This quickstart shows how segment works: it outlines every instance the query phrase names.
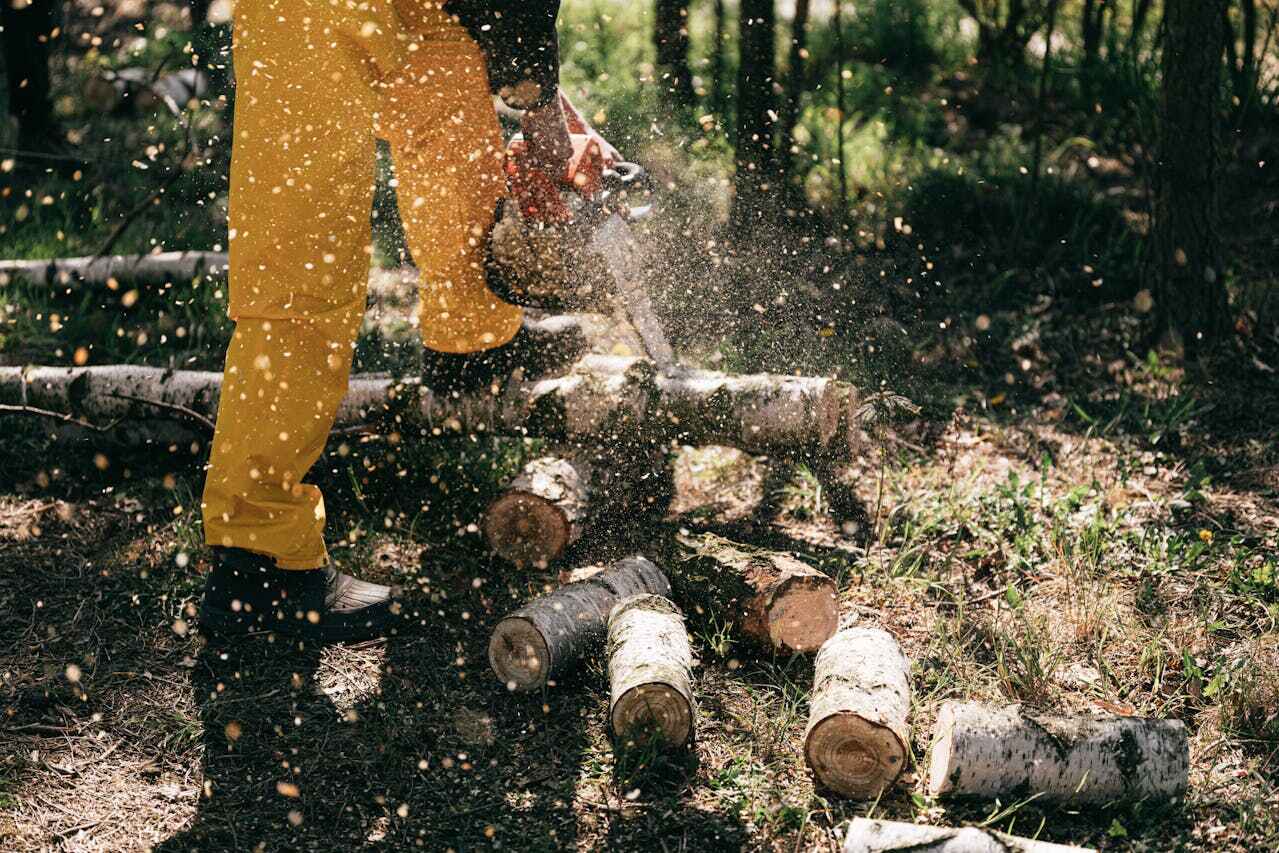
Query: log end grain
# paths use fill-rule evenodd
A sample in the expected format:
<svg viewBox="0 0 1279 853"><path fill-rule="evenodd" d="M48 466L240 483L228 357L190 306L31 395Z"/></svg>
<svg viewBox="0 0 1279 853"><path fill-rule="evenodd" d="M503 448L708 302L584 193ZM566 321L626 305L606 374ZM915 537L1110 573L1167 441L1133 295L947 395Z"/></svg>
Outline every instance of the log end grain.
<svg viewBox="0 0 1279 853"><path fill-rule="evenodd" d="M489 506L484 515L484 535L491 549L503 558L519 566L534 566L544 568L559 557L571 541L573 524L561 507L552 501L529 492L513 490L500 495Z"/></svg>
<svg viewBox="0 0 1279 853"><path fill-rule="evenodd" d="M678 747L688 742L693 732L693 711L687 698L672 685L661 683L647 683L631 688L615 702L611 716L611 728L618 738L642 738L648 736L657 736L669 746Z"/></svg>
<svg viewBox="0 0 1279 853"><path fill-rule="evenodd" d="M802 653L815 651L838 630L839 618L835 584L833 580L822 574L815 572L811 574L793 575L784 579L772 593L765 614L770 643L773 648L783 652Z"/></svg>
<svg viewBox="0 0 1279 853"><path fill-rule="evenodd" d="M901 773L906 759L906 750L899 737L889 728L869 721L854 713L841 713L823 719L810 730L805 745L805 756L819 782L833 791L849 798L872 799L893 783Z"/></svg>
<svg viewBox="0 0 1279 853"><path fill-rule="evenodd" d="M956 771L952 766L954 726L955 722L955 703L945 703L939 711L936 719L931 747L927 787L929 794L935 797L949 793L954 789L956 779L954 775Z"/></svg>
<svg viewBox="0 0 1279 853"><path fill-rule="evenodd" d="M499 679L511 690L522 692L532 690L545 684L549 673L550 654L545 638L529 620L519 617L508 617L499 622L491 637L488 651L490 666Z"/></svg>

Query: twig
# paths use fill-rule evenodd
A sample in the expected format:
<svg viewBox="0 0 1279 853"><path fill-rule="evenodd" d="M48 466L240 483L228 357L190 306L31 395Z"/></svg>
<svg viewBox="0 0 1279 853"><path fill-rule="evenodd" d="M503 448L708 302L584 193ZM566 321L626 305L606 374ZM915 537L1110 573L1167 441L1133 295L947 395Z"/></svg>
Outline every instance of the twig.
<svg viewBox="0 0 1279 853"><path fill-rule="evenodd" d="M107 432L114 428L120 421L116 421L106 425L98 425L70 415L29 406L21 405L0 404L0 412L4 412L16 414L23 414L48 418L89 429L98 432Z"/></svg>
<svg viewBox="0 0 1279 853"><path fill-rule="evenodd" d="M216 423L207 417L184 406L176 404L134 396L117 392L110 395L115 398L122 399L178 413L204 427L211 433L215 431Z"/></svg>

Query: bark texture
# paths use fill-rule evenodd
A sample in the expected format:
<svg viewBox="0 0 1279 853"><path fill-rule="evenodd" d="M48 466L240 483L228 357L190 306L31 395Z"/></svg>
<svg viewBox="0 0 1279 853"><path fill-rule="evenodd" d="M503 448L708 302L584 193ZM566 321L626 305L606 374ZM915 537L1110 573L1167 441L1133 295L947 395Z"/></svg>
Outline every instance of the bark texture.
<svg viewBox="0 0 1279 853"><path fill-rule="evenodd" d="M821 647L816 658L814 684L810 700L810 715L805 737L805 758L820 783L838 793L851 798L872 799L894 783L904 767L910 744L909 716L911 695L908 661L896 641L888 632L874 628L849 628L837 633Z"/></svg>
<svg viewBox="0 0 1279 853"><path fill-rule="evenodd" d="M939 713L934 731L928 786L930 794L983 797L1024 797L1040 793L1045 800L1079 806L1148 799L1166 800L1182 796L1186 790L1189 759L1186 729L1181 721L1130 717L1094 718L1031 716L1016 706L1001 708L972 703L946 703Z"/></svg>
<svg viewBox="0 0 1279 853"><path fill-rule="evenodd" d="M1188 357L1225 336L1231 330L1218 231L1219 212L1218 165L1220 157L1219 121L1222 66L1226 35L1225 16L1227 0L1170 0L1166 3L1159 149L1153 215L1152 268L1156 306L1162 324L1181 333Z"/></svg>
<svg viewBox="0 0 1279 853"><path fill-rule="evenodd" d="M19 124L19 147L25 151L44 151L54 134L55 125L50 94L50 79L49 68L50 44L56 25L55 5L53 0L35 0L20 4L11 0L5 0L0 6L0 43L5 61L9 111Z"/></svg>
<svg viewBox="0 0 1279 853"><path fill-rule="evenodd" d="M928 826L900 822L855 818L850 826L842 849L843 853L1095 853L1094 849L1063 845L1014 836L993 830L974 827L955 828Z"/></svg>
<svg viewBox="0 0 1279 853"><path fill-rule="evenodd" d="M699 536L680 536L681 560L672 564L672 581L682 601L693 603L714 613L729 616L740 634L769 650L788 654L815 651L838 630L837 590L833 579L788 554L747 548L712 534Z"/></svg>
<svg viewBox="0 0 1279 853"><path fill-rule="evenodd" d="M748 233L766 218L766 214L779 205L769 195L775 173L776 162L773 149L774 118L775 36L775 0L741 0L739 10L739 42L740 53L737 84L735 193L731 214L732 224L739 232Z"/></svg>
<svg viewBox="0 0 1279 853"><path fill-rule="evenodd" d="M695 713L691 685L691 651L682 613L670 600L660 595L643 594L626 598L613 606L608 619L608 666L610 682L610 725L615 738L622 739L656 737L669 746L681 747L692 738L695 728Z"/></svg>
<svg viewBox="0 0 1279 853"><path fill-rule="evenodd" d="M46 284L50 286L72 288L79 286L106 287L113 289L152 288L179 281L193 281L197 279L225 280L228 260L226 253L208 252L167 252L148 255L118 255L40 260L0 260L0 282L7 280Z"/></svg>
<svg viewBox="0 0 1279 853"><path fill-rule="evenodd" d="M638 435L653 447L672 443L733 445L749 451L775 452L827 446L851 424L850 389L831 379L766 375L731 376L704 370L658 375L644 359L587 356L564 375L532 381L511 381L502 395L482 394L460 398L434 394L415 379L399 380L376 376L354 377L337 414L337 427L351 427L377 422L411 437L485 433L541 436L555 441L633 444ZM23 404L107 422L174 416L160 408L121 400L114 392L124 388L130 396L167 401L172 396L210 419L215 416L220 374L118 365L73 368L49 367L0 367L0 403Z"/></svg>
<svg viewBox="0 0 1279 853"><path fill-rule="evenodd" d="M585 580L570 584L536 599L503 619L495 628L489 644L489 662L496 676L513 691L526 691L553 684L552 679L573 666L585 655L603 645L609 612L619 600L642 593L669 595L670 585L664 573L648 559L636 556L619 560L604 571Z"/></svg>

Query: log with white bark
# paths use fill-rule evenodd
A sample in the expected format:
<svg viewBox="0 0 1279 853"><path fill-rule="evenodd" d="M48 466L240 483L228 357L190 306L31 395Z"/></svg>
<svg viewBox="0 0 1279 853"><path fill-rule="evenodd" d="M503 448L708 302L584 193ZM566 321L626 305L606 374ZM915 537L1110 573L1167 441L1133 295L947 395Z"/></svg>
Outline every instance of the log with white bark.
<svg viewBox="0 0 1279 853"><path fill-rule="evenodd" d="M1147 799L1166 800L1182 796L1186 790L1189 764L1187 733L1182 721L1140 717L1065 717L1032 715L1018 706L994 707L980 704L949 702L940 709L934 730L928 788L931 794L993 798L998 797L1040 795L1044 800L1075 805L1090 805Z"/></svg>
<svg viewBox="0 0 1279 853"><path fill-rule="evenodd" d="M672 747L684 746L695 732L695 712L691 684L691 650L682 614L675 604L661 595L641 594L624 599L613 606L608 619L608 668L610 683L610 725L613 735L621 741L654 737Z"/></svg>
<svg viewBox="0 0 1279 853"><path fill-rule="evenodd" d="M486 507L481 526L486 542L495 553L518 566L534 566L545 568L580 538L595 503L596 469L577 454L541 456L528 462L500 495Z"/></svg>
<svg viewBox="0 0 1279 853"><path fill-rule="evenodd" d="M739 634L772 651L790 654L815 651L837 632L839 619L835 580L789 554L746 547L709 533L699 536L680 536L681 559L671 562L671 579L681 601L721 616L728 615Z"/></svg>
<svg viewBox="0 0 1279 853"><path fill-rule="evenodd" d="M225 280L228 261L227 253L191 251L187 252L167 252L144 255L114 255L98 257L82 257L42 260L0 260L0 284L20 282L70 288L80 285L113 289L154 288L168 283L191 282L201 278L212 280Z"/></svg>
<svg viewBox="0 0 1279 853"><path fill-rule="evenodd" d="M909 714L911 694L908 661L894 637L882 629L854 627L840 631L823 644L815 660L814 686L810 697L810 714L804 742L805 758L820 783L843 796L864 799L875 798L898 778L906 763L910 742Z"/></svg>
<svg viewBox="0 0 1279 853"><path fill-rule="evenodd" d="M951 828L863 818L853 819L845 838L841 853L1096 853L1093 849L1058 844L1005 834L994 830L975 827Z"/></svg>
<svg viewBox="0 0 1279 853"><path fill-rule="evenodd" d="M752 452L790 451L799 446L818 446L830 443L846 420L847 389L833 380L760 374L736 377L702 370L660 376L642 359L586 356L565 375L528 381L511 381L501 395L483 393L461 398L436 394L416 381L374 377L353 377L336 417L338 428L384 420L405 434L433 435L486 433L539 436L565 441L633 443L640 435L653 447L673 442L731 444ZM75 368L47 367L0 367L0 403L27 405L109 422L124 419L165 417L159 407L125 403L115 391L127 387L129 396L157 400L159 395L178 395L202 415L213 419L220 374L118 365Z"/></svg>
<svg viewBox="0 0 1279 853"><path fill-rule="evenodd" d="M641 593L670 594L669 582L661 569L642 556L634 556L617 561L604 571L584 580L570 584L538 598L501 620L493 631L488 650L490 666L500 681L513 691L528 691L551 683L556 676L572 667L586 654L601 647L606 633L609 612L619 600Z"/></svg>

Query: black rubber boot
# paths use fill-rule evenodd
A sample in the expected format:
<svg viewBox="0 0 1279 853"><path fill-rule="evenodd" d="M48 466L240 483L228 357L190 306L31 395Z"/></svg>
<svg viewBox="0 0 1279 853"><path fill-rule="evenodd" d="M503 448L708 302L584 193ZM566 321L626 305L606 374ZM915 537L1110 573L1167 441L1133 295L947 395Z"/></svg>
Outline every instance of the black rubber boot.
<svg viewBox="0 0 1279 853"><path fill-rule="evenodd" d="M214 568L207 580L200 613L200 625L212 632L230 636L269 633L298 637L322 643L367 640L392 634L398 620L397 592L394 588L355 579L329 566L311 570L280 570L270 557L235 548L214 548Z"/></svg>
<svg viewBox="0 0 1279 853"><path fill-rule="evenodd" d="M422 384L437 394L460 396L500 393L514 369L523 368L525 379L539 377L578 358L586 350L586 342L579 327L562 328L547 320L533 320L526 317L521 327L512 340L501 346L471 353L457 354L425 349L422 361Z"/></svg>

